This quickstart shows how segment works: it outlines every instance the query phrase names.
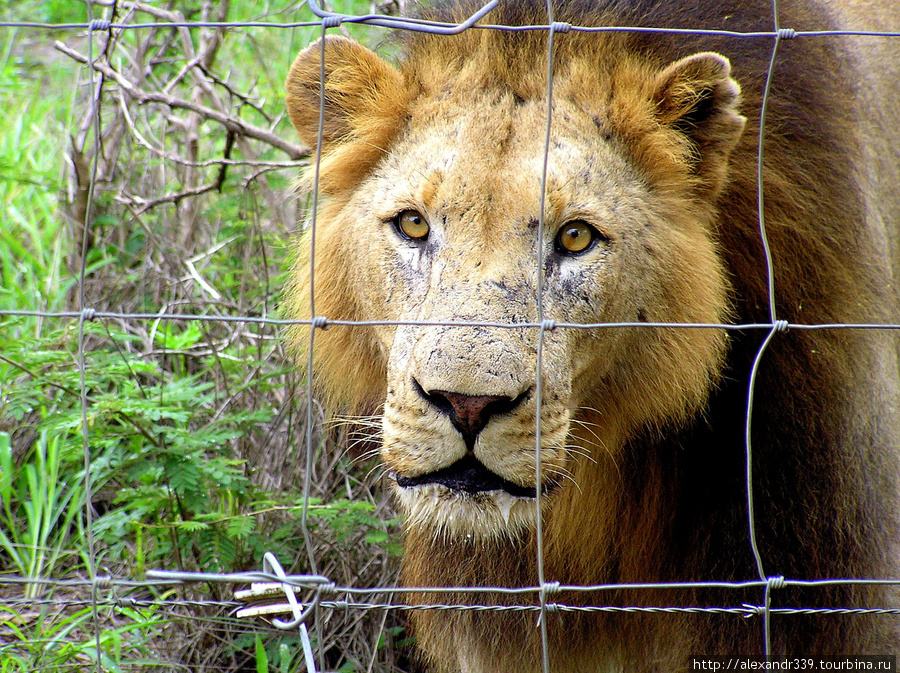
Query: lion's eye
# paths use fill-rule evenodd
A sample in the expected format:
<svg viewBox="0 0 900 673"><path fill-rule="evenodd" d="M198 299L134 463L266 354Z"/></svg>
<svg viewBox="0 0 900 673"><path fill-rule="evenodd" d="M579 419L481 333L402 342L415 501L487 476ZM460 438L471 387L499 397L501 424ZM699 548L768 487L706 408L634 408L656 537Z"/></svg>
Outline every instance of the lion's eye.
<svg viewBox="0 0 900 673"><path fill-rule="evenodd" d="M401 237L409 240L424 241L428 236L430 231L430 227L424 216L416 210L405 210L398 214L392 221L395 228Z"/></svg>
<svg viewBox="0 0 900 673"><path fill-rule="evenodd" d="M591 225L581 220L573 220L565 224L558 232L555 241L555 245L557 252L568 255L576 255L585 252L592 247L597 240L603 238L601 234Z"/></svg>

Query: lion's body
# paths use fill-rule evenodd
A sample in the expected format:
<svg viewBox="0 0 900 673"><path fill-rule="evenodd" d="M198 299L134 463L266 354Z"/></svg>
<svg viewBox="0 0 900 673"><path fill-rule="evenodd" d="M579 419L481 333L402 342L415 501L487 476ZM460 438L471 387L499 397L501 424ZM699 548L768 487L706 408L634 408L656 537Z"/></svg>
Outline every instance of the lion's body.
<svg viewBox="0 0 900 673"><path fill-rule="evenodd" d="M331 319L438 323L331 328L315 334L316 377L330 403L359 414L383 410L383 456L407 519L404 583L425 586L533 586L537 582L534 496L541 487L546 581L586 585L759 579L748 533L744 430L751 365L768 331L636 327L548 330L539 345L536 328L452 327L452 321L603 323L770 323L766 266L758 228L756 177L759 112L772 39L614 33L557 35L543 239L539 239L546 100L546 32L508 33L477 29L455 37L406 35L399 71L346 39L327 42L322 204L316 223L315 312ZM765 128L765 222L772 251L777 319L805 323L897 323L898 226L900 222L900 41L883 38L802 38L780 44ZM900 400L897 343L892 331L831 330L781 332L773 337L759 368L751 429L756 538L765 574L797 579L895 577ZM733 615L553 612L548 619L552 671L685 671L688 654L760 653L763 621ZM540 635L533 612L421 611L413 619L421 650L436 671L521 673L540 670ZM560 2L554 19L575 24L771 30L768 0ZM771 616L772 652L797 655L896 652L896 618L885 616ZM797 30L900 29L900 11L883 3L782 1L780 25ZM548 599L569 605L737 606L762 602L759 589L616 590L561 593ZM300 54L288 80L288 112L307 143L317 139L319 45ZM840 585L772 590L772 606L879 607L894 599L886 589ZM490 23L547 24L542 2L530 0L491 13ZM309 317L308 236L297 264L290 309L295 317ZM535 597L438 593L415 601L515 604ZM535 479L536 369L541 346L541 483ZM560 249L562 231L583 223L592 236L588 248ZM456 21L475 10L477 2L430 10L427 16ZM397 228L405 212L427 233L410 237ZM542 267L542 312L536 308L538 258ZM298 329L293 339L302 348L309 334Z"/></svg>

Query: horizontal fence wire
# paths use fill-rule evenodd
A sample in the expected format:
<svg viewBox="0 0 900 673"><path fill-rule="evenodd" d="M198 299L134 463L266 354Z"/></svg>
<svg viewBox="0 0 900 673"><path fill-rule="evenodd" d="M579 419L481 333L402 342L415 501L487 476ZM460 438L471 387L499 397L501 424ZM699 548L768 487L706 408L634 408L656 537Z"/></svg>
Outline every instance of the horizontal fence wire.
<svg viewBox="0 0 900 673"><path fill-rule="evenodd" d="M0 584L37 584L61 587L97 587L103 590L119 587L127 589L168 586L175 584L218 582L233 584L243 584L257 582L272 582L304 589L322 588L329 593L358 595L438 593L518 595L539 594L542 586L512 587L490 586L442 586L438 587L396 586L370 587L336 586L325 576L293 575L281 576L263 571L224 573L152 570L147 572L147 579L120 578L109 576L98 576L96 580L16 577L5 576L0 579ZM856 578L841 578L801 580L780 577L764 580L633 583L624 583L589 585L567 585L556 582L545 585L552 592L598 592L624 590L705 588L730 589L764 588L776 580L780 587L819 587L839 585L900 585L900 579Z"/></svg>
<svg viewBox="0 0 900 673"><path fill-rule="evenodd" d="M555 32L600 33L636 33L773 39L779 36L783 39L829 37L900 37L900 31L818 30L820 31L783 29L788 32L770 31L731 31L727 30L634 26L580 26L568 24L558 24ZM319 21L287 22L264 22L242 21L226 22L204 21L166 21L164 25L160 23L121 23L98 21L93 23L75 23L59 24L35 22L0 22L0 28L15 28L73 32L92 31L101 32L111 30L157 30L162 27L195 29L210 28L240 28L289 29L321 27L323 22ZM380 23L366 17L347 17L330 28L343 24L359 24L404 30L441 34L437 30L455 25L424 21L385 21ZM481 23L470 28L476 30L492 30L506 32L545 32L550 30L550 25L511 26Z"/></svg>
<svg viewBox="0 0 900 673"><path fill-rule="evenodd" d="M145 579L107 576L100 571L94 542L88 544L90 578L75 578L0 576L0 586L51 586L61 589L83 589L89 592L96 652L101 652L99 610L131 608L195 609L216 608L224 611L221 618L246 623L230 616L244 604L238 601L193 599L175 593L169 598L148 598L141 592L182 586L221 584L232 587L255 583L271 583L317 594L316 601L297 600L296 605L304 611L316 608L313 632L320 626L321 612L380 612L430 610L537 612L543 627L547 612L696 613L764 618L767 622L769 615L900 614L899 607L864 608L849 606L809 608L769 607L769 590L787 587L815 587L841 585L900 585L900 580L873 578L829 578L806 580L766 576L760 563L760 579L742 582L693 582L567 586L543 581L543 563L538 561L538 585L527 587L476 587L338 586L327 577L315 574L316 560L306 539L312 576L267 572L229 573L150 571ZM284 22L252 21L192 21L170 20L145 23L94 20L83 23L0 22L0 28L87 34L89 49L87 66L94 95L91 123L96 125L95 138L101 138L100 101L113 94L98 84L102 61L93 51L93 34L121 31L173 29L272 29L321 28L323 33L344 24L361 24L388 29L453 34L467 29L521 32L546 31L550 45L556 33L577 32L590 33L619 32L709 36L773 40L773 65L779 40L837 37L898 38L900 33L838 30L805 31L779 27L776 6L772 31L742 32L706 29L681 29L634 26L589 27L552 22L548 25L508 26L490 24L490 13L499 3L493 0L460 25L381 15L352 16L327 13L311 0L308 5L320 20ZM727 324L637 322L581 324L544 320L539 291L537 322L340 320L316 314L314 305L311 320L291 320L250 315L176 313L166 305L156 313L98 311L85 304L84 291L91 221L88 217L83 234L84 249L80 259L79 311L0 311L3 318L39 318L49 320L77 320L83 337L79 339L78 362L81 378L86 493L91 494L90 424L87 418L91 402L87 395L84 326L88 321L178 321L286 326L311 324L310 339L314 340L316 330L360 326L461 326L536 330L542 343L544 332L556 329L665 329L768 330L770 338L776 331L859 330L898 330L900 324L799 324L773 318L769 323ZM760 605L684 606L625 606L601 604L603 592L679 589L758 590ZM469 604L449 603L407 604L397 596L464 594L491 596L522 596L521 604ZM79 597L17 598L4 602L2 609L49 607L86 607L86 598ZM551 600L557 592L597 593L597 605L569 605ZM310 475L314 441L310 415L306 440L306 475ZM546 143L550 140L552 77L548 77ZM305 483L301 511L305 522L310 505L309 481ZM544 672L549 670L546 636L542 648ZM95 671L108 670L99 653L94 660ZM88 496L86 514L90 536L92 503ZM197 166L229 163L229 159L193 163ZM311 211L311 237L315 241L315 204ZM88 213L97 197L92 179ZM770 280L770 306L774 307L774 279ZM548 47L547 67L552 72L552 46ZM540 414L537 414L537 446L540 446ZM545 186L542 182L541 225L543 229L543 199ZM760 198L764 197L761 172L758 187ZM277 166L298 166L297 162L272 163ZM89 14L101 4L88 2ZM540 524L536 554L541 555ZM765 128L760 122L760 148ZM320 669L323 644L318 643ZM545 146L544 181L546 177L547 150ZM94 172L100 155L94 152ZM311 381L306 392L312 400ZM752 514L752 493L747 501ZM312 193L318 194L317 180ZM751 457L748 445L748 472Z"/></svg>
<svg viewBox="0 0 900 673"><path fill-rule="evenodd" d="M327 329L333 326L353 327L368 326L411 326L434 327L452 326L481 327L504 329L581 329L594 330L608 328L667 329L713 329L730 331L767 330L787 331L854 330L900 330L900 324L886 323L826 323L812 324L783 321L754 323L716 323L626 322L576 323L549 320L542 322L503 322L468 320L437 321L387 320L357 320L331 319L325 316L317 316L312 319L283 319L254 316L240 316L162 312L158 313L124 313L87 309L83 311L63 311L57 312L0 310L0 316L17 317L34 317L56 319L112 320L121 321L189 321L257 324L278 326L309 325L319 329Z"/></svg>

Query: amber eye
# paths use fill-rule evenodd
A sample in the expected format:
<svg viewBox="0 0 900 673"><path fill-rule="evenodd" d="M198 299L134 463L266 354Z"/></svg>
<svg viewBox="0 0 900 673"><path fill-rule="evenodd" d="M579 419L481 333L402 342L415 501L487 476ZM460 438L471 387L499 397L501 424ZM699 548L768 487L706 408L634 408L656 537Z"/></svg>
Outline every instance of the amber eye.
<svg viewBox="0 0 900 673"><path fill-rule="evenodd" d="M596 229L584 221L578 220L572 220L561 227L557 234L555 241L555 245L557 252L569 255L574 255L582 253L590 249L595 242L602 237Z"/></svg>
<svg viewBox="0 0 900 673"><path fill-rule="evenodd" d="M430 231L430 227L424 216L416 210L405 210L398 214L393 220L393 224L398 233L404 238L409 240L424 241L428 236Z"/></svg>

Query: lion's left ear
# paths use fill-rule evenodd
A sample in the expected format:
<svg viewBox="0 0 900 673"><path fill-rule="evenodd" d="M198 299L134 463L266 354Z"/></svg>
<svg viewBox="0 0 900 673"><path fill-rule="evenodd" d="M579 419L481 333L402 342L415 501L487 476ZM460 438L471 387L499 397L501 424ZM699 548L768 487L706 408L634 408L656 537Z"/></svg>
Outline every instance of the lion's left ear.
<svg viewBox="0 0 900 673"><path fill-rule="evenodd" d="M738 111L740 100L740 87L732 77L730 63L724 56L711 52L703 52L681 59L662 70L655 79L651 96L655 116L659 124L677 132L688 142L687 157L692 172L700 181L699 190L715 193L720 189L726 174L728 157L742 134L746 120Z"/></svg>

